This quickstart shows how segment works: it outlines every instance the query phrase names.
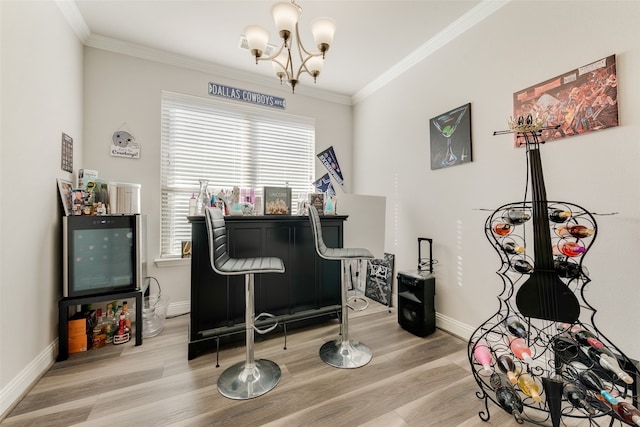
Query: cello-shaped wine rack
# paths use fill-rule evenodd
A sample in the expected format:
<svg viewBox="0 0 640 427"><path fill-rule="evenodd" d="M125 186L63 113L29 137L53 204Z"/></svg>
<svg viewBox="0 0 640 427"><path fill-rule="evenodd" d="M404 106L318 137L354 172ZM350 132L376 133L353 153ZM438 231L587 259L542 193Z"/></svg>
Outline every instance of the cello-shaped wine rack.
<svg viewBox="0 0 640 427"><path fill-rule="evenodd" d="M638 367L612 342L599 331L595 324L596 309L585 299L585 289L591 280L583 260L597 236L597 224L593 214L573 203L546 200L540 161L530 163L529 175L532 180L533 200L502 205L489 216L485 224L486 237L499 255L501 264L497 273L503 282L502 291L498 294L499 310L473 332L468 344L468 355L473 375L480 389L475 395L484 402L484 409L478 413L483 422L490 419L489 401L513 415L516 422L557 427L561 425L600 426L640 425L640 418L632 418L638 407L637 381L640 377ZM540 293L536 297L518 298L525 285L530 285L536 273L554 277L552 282L546 277L533 283L543 289L549 284L554 287L562 285L561 298L576 298L578 305L578 317L566 312L554 294ZM529 117L526 122L520 118L521 131L511 129L526 143L529 157L538 150L540 130ZM516 338L528 348L530 357L519 358L520 352L512 350L511 342ZM512 372L497 360L502 355L513 361ZM536 267L547 257L552 266L542 273ZM484 355L475 353L476 347L483 347ZM541 247L541 241L546 245L550 242L550 248ZM538 315L526 316L531 310ZM531 304L543 307L537 311Z"/></svg>

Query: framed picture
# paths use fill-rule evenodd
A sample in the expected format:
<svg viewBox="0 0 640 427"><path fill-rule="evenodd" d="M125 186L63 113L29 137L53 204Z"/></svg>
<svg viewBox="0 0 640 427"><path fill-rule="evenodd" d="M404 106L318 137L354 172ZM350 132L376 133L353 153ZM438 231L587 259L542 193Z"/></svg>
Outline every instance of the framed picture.
<svg viewBox="0 0 640 427"><path fill-rule="evenodd" d="M72 213L72 190L73 190L71 182L58 178L57 181L60 198L63 208L65 216L70 216Z"/></svg>
<svg viewBox="0 0 640 427"><path fill-rule="evenodd" d="M291 188L287 187L264 187L264 215L291 215Z"/></svg>
<svg viewBox="0 0 640 427"><path fill-rule="evenodd" d="M325 194L323 193L313 193L309 195L309 200L310 208L315 207L319 215L324 215L324 208Z"/></svg>
<svg viewBox="0 0 640 427"><path fill-rule="evenodd" d="M430 134L431 170L445 168L470 162L472 161L471 142L471 104L469 103L462 106L430 119Z"/></svg>
<svg viewBox="0 0 640 427"><path fill-rule="evenodd" d="M542 140L547 142L571 136L585 134L595 131L619 125L618 118L616 56L612 55L592 63L567 72L530 87L517 92L513 94L514 112L514 118L520 116L525 117L530 114L534 117L546 118L545 126L558 129L548 129L542 131ZM521 146L516 138L514 146Z"/></svg>

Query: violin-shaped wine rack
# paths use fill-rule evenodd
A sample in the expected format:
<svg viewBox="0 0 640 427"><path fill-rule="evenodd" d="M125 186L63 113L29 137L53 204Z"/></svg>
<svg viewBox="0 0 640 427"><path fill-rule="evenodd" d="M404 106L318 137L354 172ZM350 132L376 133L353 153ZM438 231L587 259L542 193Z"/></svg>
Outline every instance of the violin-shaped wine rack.
<svg viewBox="0 0 640 427"><path fill-rule="evenodd" d="M628 357L599 331L594 320L596 309L585 299L585 289L591 280L583 261L597 235L597 224L594 216L582 207L572 203L546 200L539 153L539 130L530 118L519 122L524 131L512 130L527 145L533 200L506 204L500 207L489 216L485 224L486 237L499 255L501 264L497 273L502 281L498 311L474 331L468 343L468 355L473 375L480 389L475 395L485 403L478 416L484 421L490 420L489 400L512 415L517 423L557 427L561 425L600 426L640 425L637 388L640 371Z"/></svg>

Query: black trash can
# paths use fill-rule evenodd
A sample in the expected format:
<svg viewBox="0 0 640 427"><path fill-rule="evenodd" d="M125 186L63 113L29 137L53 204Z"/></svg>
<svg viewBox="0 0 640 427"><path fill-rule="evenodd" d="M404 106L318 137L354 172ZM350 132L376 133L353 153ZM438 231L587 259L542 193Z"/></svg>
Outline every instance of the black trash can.
<svg viewBox="0 0 640 427"><path fill-rule="evenodd" d="M434 332L436 327L435 320L435 308L434 304L435 288L435 276L431 273L419 272L399 272L397 276L398 288L398 321L401 327L417 336L424 337Z"/></svg>

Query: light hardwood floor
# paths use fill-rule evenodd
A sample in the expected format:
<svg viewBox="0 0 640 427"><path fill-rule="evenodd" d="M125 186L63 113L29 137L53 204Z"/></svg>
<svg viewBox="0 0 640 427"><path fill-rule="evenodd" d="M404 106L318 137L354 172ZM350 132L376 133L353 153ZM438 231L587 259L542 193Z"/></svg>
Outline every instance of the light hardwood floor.
<svg viewBox="0 0 640 427"><path fill-rule="evenodd" d="M68 361L56 363L0 424L4 426L356 426L376 427L435 426L517 426L513 418L490 402L490 421L484 423L477 415L485 406L476 396L478 387L470 371L465 342L440 330L423 339L415 336L398 326L396 312L373 302L367 310L350 316L350 337L366 343L373 350L374 358L367 366L356 369L337 369L324 364L317 353L324 342L337 336L340 327L337 320L288 331L286 351L282 333L273 332L265 337L256 337L256 358L268 358L278 363L282 370L282 378L277 387L265 395L246 401L234 401L221 396L216 389L217 378L226 367L244 358L244 345L221 346L219 369L215 367L215 352L200 355L191 361L187 360L187 339L188 315L166 320L164 331L156 337L145 339L142 346L135 347L132 343L71 355Z"/></svg>

